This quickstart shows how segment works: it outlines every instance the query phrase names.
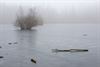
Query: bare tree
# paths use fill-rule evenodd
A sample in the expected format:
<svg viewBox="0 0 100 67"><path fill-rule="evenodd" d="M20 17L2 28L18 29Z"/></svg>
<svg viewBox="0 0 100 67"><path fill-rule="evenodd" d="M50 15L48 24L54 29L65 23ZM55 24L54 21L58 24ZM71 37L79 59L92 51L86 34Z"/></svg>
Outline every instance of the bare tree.
<svg viewBox="0 0 100 67"><path fill-rule="evenodd" d="M18 15L17 13L17 18L15 24L15 26L20 27L21 30L31 30L33 26L34 28L35 26L43 24L42 21L42 20L38 14L37 15L36 8L32 9L32 8L29 9L29 13L25 15L24 12L22 8L20 8L20 11Z"/></svg>

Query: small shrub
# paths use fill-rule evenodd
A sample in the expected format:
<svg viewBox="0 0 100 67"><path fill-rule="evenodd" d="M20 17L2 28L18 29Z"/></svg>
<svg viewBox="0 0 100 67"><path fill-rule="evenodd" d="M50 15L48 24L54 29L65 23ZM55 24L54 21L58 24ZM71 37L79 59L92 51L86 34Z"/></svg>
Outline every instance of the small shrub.
<svg viewBox="0 0 100 67"><path fill-rule="evenodd" d="M22 9L21 7L19 15L17 15L17 20L16 18L15 26L19 27L21 30L31 30L33 26L34 27L38 25L42 25L43 24L41 19L40 16L39 17L35 9L30 8L29 11L29 13L25 15L24 14L23 10Z"/></svg>

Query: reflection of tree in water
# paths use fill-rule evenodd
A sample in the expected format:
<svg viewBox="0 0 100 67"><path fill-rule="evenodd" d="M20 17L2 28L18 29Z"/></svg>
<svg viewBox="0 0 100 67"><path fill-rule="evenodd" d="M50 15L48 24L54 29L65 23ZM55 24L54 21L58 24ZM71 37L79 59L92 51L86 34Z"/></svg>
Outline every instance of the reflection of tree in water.
<svg viewBox="0 0 100 67"><path fill-rule="evenodd" d="M33 30L29 31L28 30L26 31L22 31L18 30L20 31L16 31L17 39L18 39L18 43L19 45L18 50L26 52L28 51L29 53L30 50L34 50L36 42L36 40L37 30Z"/></svg>

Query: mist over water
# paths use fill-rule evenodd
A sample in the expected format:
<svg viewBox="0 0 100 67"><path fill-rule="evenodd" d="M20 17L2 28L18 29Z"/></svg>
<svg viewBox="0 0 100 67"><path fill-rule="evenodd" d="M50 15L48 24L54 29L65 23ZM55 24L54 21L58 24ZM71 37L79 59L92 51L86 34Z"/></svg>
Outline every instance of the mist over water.
<svg viewBox="0 0 100 67"><path fill-rule="evenodd" d="M70 0L65 1L65 0L60 1L60 0L59 1L53 0L55 1L41 0L43 1L37 0L39 1L1 1L0 4L0 23L7 23L5 24L13 23L15 21L16 17L16 13L18 13L19 8L21 5L23 9L26 14L28 10L28 8L35 7L37 8L37 12L41 15L44 21L44 23L100 23L100 0L79 0L73 1L75 0L68 1Z"/></svg>
<svg viewBox="0 0 100 67"><path fill-rule="evenodd" d="M33 0L25 0L27 1L21 0L0 0L0 45L0 67L64 67L68 66L69 67L100 67L100 22L100 0ZM21 28L17 28L13 25L16 19L16 14L20 13L19 12L19 8L22 7L25 14L27 14L29 8L33 8L35 7L38 14L38 15L42 17L44 23L42 26L34 27L30 30L18 30ZM59 49L63 50L70 49L86 49L89 51L85 52L64 52L52 53L52 49ZM36 64L31 61L31 59L34 59L36 62Z"/></svg>

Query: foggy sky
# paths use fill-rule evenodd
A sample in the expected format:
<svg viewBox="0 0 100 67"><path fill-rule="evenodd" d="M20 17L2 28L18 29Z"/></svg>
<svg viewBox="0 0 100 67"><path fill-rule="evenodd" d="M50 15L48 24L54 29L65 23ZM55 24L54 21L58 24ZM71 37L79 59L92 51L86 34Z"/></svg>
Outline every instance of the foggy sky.
<svg viewBox="0 0 100 67"><path fill-rule="evenodd" d="M26 13L27 11L27 9L31 7L35 7L34 6L38 8L38 11L43 18L44 19L44 23L100 23L100 0L33 0L35 1L31 0L25 0L27 1L21 0L0 0L0 23L13 23L15 21L16 15L16 14L18 11L19 6L22 6L24 9Z"/></svg>

